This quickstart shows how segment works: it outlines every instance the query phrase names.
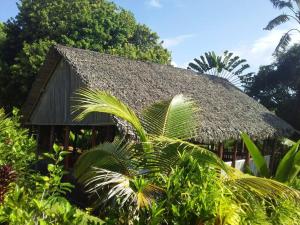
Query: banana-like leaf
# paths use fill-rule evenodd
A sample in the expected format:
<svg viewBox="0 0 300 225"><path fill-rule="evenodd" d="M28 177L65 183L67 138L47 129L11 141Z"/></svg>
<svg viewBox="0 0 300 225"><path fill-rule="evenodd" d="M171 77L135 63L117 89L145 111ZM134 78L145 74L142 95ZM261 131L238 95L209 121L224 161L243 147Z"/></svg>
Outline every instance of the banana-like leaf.
<svg viewBox="0 0 300 225"><path fill-rule="evenodd" d="M260 175L264 177L269 177L270 175L269 169L268 168L267 163L264 157L260 152L256 145L255 145L247 134L243 133L242 132L241 136L247 148L253 159L253 161Z"/></svg>
<svg viewBox="0 0 300 225"><path fill-rule="evenodd" d="M79 104L73 107L74 109L73 113L79 112L75 119L80 121L85 118L88 114L96 112L111 114L124 120L131 124L136 131L142 142L147 142L147 136L141 124L139 119L133 110L115 97L109 93L97 90L81 89L77 92L77 96L74 100Z"/></svg>
<svg viewBox="0 0 300 225"><path fill-rule="evenodd" d="M266 27L263 29L267 30L271 30L275 27L288 21L289 20L289 16L285 14L284 14L277 16L277 17L270 21Z"/></svg>
<svg viewBox="0 0 300 225"><path fill-rule="evenodd" d="M289 180L289 175L293 166L296 154L297 154L299 149L300 139L298 142L294 144L291 148L285 155L280 162L276 171L275 178L277 180L281 182L288 182Z"/></svg>
<svg viewBox="0 0 300 225"><path fill-rule="evenodd" d="M289 173L288 178L288 182L291 183L294 181L294 180L298 175L300 171L300 152L299 149L296 155L295 155L292 168Z"/></svg>
<svg viewBox="0 0 300 225"><path fill-rule="evenodd" d="M199 109L194 101L181 95L177 95L170 100L159 102L154 104L146 109L143 113L143 118L142 120L144 127L149 134L159 136L163 136L171 138L179 138L185 140L194 138L197 132L200 122L200 118L198 113Z"/></svg>
<svg viewBox="0 0 300 225"><path fill-rule="evenodd" d="M291 40L290 31L293 31L291 30L290 30L284 34L281 38L277 46L276 45L275 53L279 53L281 49L284 50L285 50L287 46L288 46Z"/></svg>

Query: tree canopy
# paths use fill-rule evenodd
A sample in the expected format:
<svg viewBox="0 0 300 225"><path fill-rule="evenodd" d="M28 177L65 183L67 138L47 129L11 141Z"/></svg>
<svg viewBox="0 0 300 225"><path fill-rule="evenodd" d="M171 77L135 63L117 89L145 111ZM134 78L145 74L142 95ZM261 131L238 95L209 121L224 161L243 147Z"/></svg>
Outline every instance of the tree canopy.
<svg viewBox="0 0 300 225"><path fill-rule="evenodd" d="M29 0L21 0L18 4L19 12L17 16L0 25L0 41L1 55L0 84L1 89L0 94L0 98L5 106L20 105L24 100L41 65L50 46L56 43L106 53L119 55L135 59L149 60L157 63L166 64L170 63L170 53L162 47L157 34L144 25L137 22L132 13L119 7L115 4L106 0L37 0L33 1Z"/></svg>
<svg viewBox="0 0 300 225"><path fill-rule="evenodd" d="M300 45L293 45L286 53L282 53L277 56L275 62L269 65L263 66L260 69L257 75L250 78L245 82L246 84L245 91L252 97L253 97L259 101L269 109L276 112L276 114L284 119L300 131L300 57L299 59L300 51Z"/></svg>

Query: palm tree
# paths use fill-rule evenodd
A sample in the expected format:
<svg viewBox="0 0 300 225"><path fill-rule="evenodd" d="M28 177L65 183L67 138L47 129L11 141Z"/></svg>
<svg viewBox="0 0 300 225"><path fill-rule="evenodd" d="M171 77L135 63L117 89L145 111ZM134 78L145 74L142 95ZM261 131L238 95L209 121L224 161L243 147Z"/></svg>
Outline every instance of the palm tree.
<svg viewBox="0 0 300 225"><path fill-rule="evenodd" d="M188 69L190 69L198 73L212 75L217 76L223 78L227 80L239 88L243 87L242 86L242 80L252 75L254 73L243 74L244 71L250 67L247 63L245 59L242 59L238 56L234 56L234 53L226 51L224 52L223 56L217 56L214 51L211 52L207 52L200 56L199 59L195 58L193 62L189 63Z"/></svg>
<svg viewBox="0 0 300 225"><path fill-rule="evenodd" d="M288 9L290 12L290 14L283 13L270 21L266 27L263 29L267 30L271 30L280 25L286 22L291 20L296 21L300 26L300 0L270 0L275 8L282 9ZM291 40L291 36L289 35L293 32L297 32L300 33L300 29L298 28L293 28L289 30L281 37L281 38L275 50L275 54L282 52L280 51L284 51L289 44Z"/></svg>
<svg viewBox="0 0 300 225"><path fill-rule="evenodd" d="M168 175L173 167L177 165L182 155L191 156L201 165L205 164L223 171L227 175L224 179L236 188L240 188L259 196L274 198L274 197L291 196L300 198L299 193L275 181L243 174L228 166L213 153L200 146L187 141L196 137L200 122L198 114L199 109L193 100L182 95L178 95L171 99L153 104L142 113L142 119L139 119L132 109L113 96L105 92L94 90L82 90L78 92L77 105L74 111L78 113L77 120L81 120L89 114L95 112L108 113L127 121L136 132L139 140L126 140L118 137L111 143L104 143L82 154L75 166L75 175L85 186L88 192L98 197L96 205L119 201L121 207L127 204L131 205L136 211L142 208L148 208L159 197L163 196L164 190L154 183L155 176L160 173Z"/></svg>

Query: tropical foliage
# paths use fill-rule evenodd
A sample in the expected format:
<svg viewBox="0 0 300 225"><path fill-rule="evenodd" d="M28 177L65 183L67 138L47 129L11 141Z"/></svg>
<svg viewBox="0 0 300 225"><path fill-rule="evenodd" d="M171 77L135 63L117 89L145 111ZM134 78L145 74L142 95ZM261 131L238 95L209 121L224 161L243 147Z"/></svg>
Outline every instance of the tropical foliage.
<svg viewBox="0 0 300 225"><path fill-rule="evenodd" d="M28 134L28 130L21 128L19 122L18 110L14 110L12 118L6 117L2 109L0 111L0 205L0 224L14 224L19 225L28 224L32 225L37 224L89 224L93 225L102 224L101 220L92 216L87 212L78 209L70 204L65 197L71 190L74 187L68 183L62 182L64 174L62 163L65 153L58 146L54 146L55 153L46 154L49 162L47 175L42 175L33 169L37 159L34 153L35 141ZM45 160L44 157L37 160Z"/></svg>
<svg viewBox="0 0 300 225"><path fill-rule="evenodd" d="M31 174L31 182L34 187L28 188L28 184L24 187L20 187L19 184L15 184L13 189L7 195L2 205L0 205L0 223L6 223L19 225L24 224L41 224L45 225L56 224L88 224L97 225L102 224L102 221L95 217L93 217L71 205L64 197L67 193L71 191L72 186L71 184L62 182L63 168L60 164L64 158L65 153L58 146L54 146L55 153L46 155L54 162L47 165L49 174L50 175L44 176L37 174Z"/></svg>
<svg viewBox="0 0 300 225"><path fill-rule="evenodd" d="M274 176L273 179L288 184L292 184L297 177L300 171L300 139L297 143L290 140L285 140L285 144L291 145L290 149L280 161ZM261 153L258 148L249 137L247 134L241 134L242 138L245 144L253 159L253 161L261 176L266 177L271 177L271 172L268 167L265 159Z"/></svg>
<svg viewBox="0 0 300 225"><path fill-rule="evenodd" d="M300 45L294 45L284 53L277 55L275 60L271 65L261 66L257 74L244 81L245 91L248 95L252 97L268 108L269 110L273 111L280 117L291 124L296 129L300 130L300 61L299 57L300 53Z"/></svg>
<svg viewBox="0 0 300 225"><path fill-rule="evenodd" d="M180 95L174 97L174 98L153 104L143 112L142 119L139 119L133 110L113 96L105 92L89 90L80 90L77 99L79 105L75 109L77 119L81 119L93 112L109 113L126 121L134 130L137 136L135 140L125 140L118 138L112 143L104 143L82 154L75 167L75 176L79 178L79 182L83 183L91 198L95 200L92 206L96 209L100 207L100 211L110 215L109 220L116 218L112 223L122 224L131 221L138 224L165 223L174 223L177 219L177 224L181 224L188 219L190 223L203 223L209 221L216 224L238 224L242 219L242 209L239 205L248 203L244 196L250 196L255 199L273 199L275 203L280 199L299 198L298 192L278 182L262 178L253 177L234 170L209 151L188 141L195 137L200 121L198 115L199 109L193 100ZM203 180L218 176L219 180L207 185L202 194L198 185L201 185L201 173L208 175ZM229 198L223 199L215 190L223 190L222 194ZM212 191L211 195L202 195L206 191ZM214 199L216 193L214 204L205 197ZM220 169L227 175L220 175ZM186 196L181 194L187 192Z"/></svg>
<svg viewBox="0 0 300 225"><path fill-rule="evenodd" d="M35 160L35 148L36 144L33 138L30 138L28 134L28 130L21 128L19 121L18 109L14 109L11 118L7 118L5 114L3 109L0 109L0 156L1 154L0 161L0 165L7 165L11 166L13 170L17 171L19 173L28 169L29 164Z"/></svg>
<svg viewBox="0 0 300 225"><path fill-rule="evenodd" d="M91 0L22 0L17 2L19 11L17 16L0 25L0 97L2 106L6 107L13 106L20 106L23 102L31 86L36 74L43 62L50 46L56 43L62 44L68 46L125 56L134 59L139 59L151 61L162 64L166 64L170 62L170 53L162 47L157 34L144 25L137 22L132 13L119 7L113 2L106 0L97 1Z"/></svg>
<svg viewBox="0 0 300 225"><path fill-rule="evenodd" d="M300 25L300 1L298 0L270 0L274 7L280 9L280 10L285 9L289 10L289 14L283 13L270 21L266 27L263 29L267 30L271 30L278 26L291 20L297 23L297 25ZM300 33L300 31L299 27L294 27L296 28L289 29L281 38L275 50L275 53L280 53L278 52L284 51L289 44L291 40L291 38L290 33L295 32Z"/></svg>
<svg viewBox="0 0 300 225"><path fill-rule="evenodd" d="M241 87L241 81L246 78L252 75L251 73L244 74L244 71L250 67L246 62L246 60L234 55L234 53L226 51L224 53L222 56L218 56L213 52L207 52L200 56L199 59L195 58L193 62L189 63L188 69L190 69L202 74L207 74L217 76L226 79L230 82L238 87Z"/></svg>

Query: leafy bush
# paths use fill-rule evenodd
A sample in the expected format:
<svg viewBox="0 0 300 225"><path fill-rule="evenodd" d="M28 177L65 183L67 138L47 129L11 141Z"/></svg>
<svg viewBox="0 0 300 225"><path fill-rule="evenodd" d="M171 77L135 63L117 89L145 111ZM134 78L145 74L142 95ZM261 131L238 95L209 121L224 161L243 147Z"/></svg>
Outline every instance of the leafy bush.
<svg viewBox="0 0 300 225"><path fill-rule="evenodd" d="M31 178L35 184L35 188L33 189L22 187L16 184L14 188L9 193L5 198L4 203L0 207L0 222L19 225L27 224L31 225L39 224L43 225L54 224L89 224L94 225L102 224L101 220L90 215L86 212L80 210L71 205L64 197L65 194L71 191L72 186L71 184L62 182L62 176L64 175L63 166L60 166L66 152L62 151L58 146L54 146L55 153L46 155L54 162L48 165L49 176L42 176L38 174L32 174Z"/></svg>
<svg viewBox="0 0 300 225"><path fill-rule="evenodd" d="M0 109L0 121L1 126L0 131L0 165L11 165L14 170L18 173L25 170L35 159L35 150L36 144L33 138L28 136L28 130L21 127L19 121L20 117L18 113L20 112L16 109L13 110L13 113L11 118L6 117L3 109Z"/></svg>
<svg viewBox="0 0 300 225"><path fill-rule="evenodd" d="M161 203L158 204L163 211L162 217L162 221L168 224L239 224L243 213L242 207L237 200L236 201L234 195L224 183L217 170L211 168L207 165L201 165L193 158L184 159L181 165L176 166L172 171L171 174L162 176L163 186L166 191L166 196Z"/></svg>

